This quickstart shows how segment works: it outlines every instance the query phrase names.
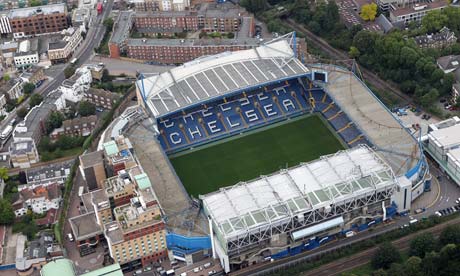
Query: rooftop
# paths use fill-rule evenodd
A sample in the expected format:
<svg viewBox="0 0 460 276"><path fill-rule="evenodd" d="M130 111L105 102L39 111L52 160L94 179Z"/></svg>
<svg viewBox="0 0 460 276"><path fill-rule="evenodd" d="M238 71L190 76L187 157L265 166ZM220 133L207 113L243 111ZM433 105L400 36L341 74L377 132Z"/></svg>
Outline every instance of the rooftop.
<svg viewBox="0 0 460 276"><path fill-rule="evenodd" d="M38 106L34 106L29 112L26 116L24 120L17 125L15 130L14 137L32 137L35 132L37 128L40 128L42 124L46 119L52 111L56 109L56 107L54 104L50 104L43 102ZM26 132L22 131L22 126L27 128ZM21 131L18 130L21 129Z"/></svg>
<svg viewBox="0 0 460 276"><path fill-rule="evenodd" d="M234 237L249 231L253 231L272 222L285 220L292 216L305 213L310 210L325 207L355 198L365 197L378 191L387 189L395 186L396 180L391 169L379 155L366 146L360 146L347 150L341 151L335 154L324 156L317 160L277 172L267 176L262 176L254 180L240 183L200 197L205 209L216 223L220 233L226 237Z"/></svg>
<svg viewBox="0 0 460 276"><path fill-rule="evenodd" d="M123 276L123 273L119 263L114 263L116 264L109 265L99 269L80 275L81 276ZM62 275L56 275L59 276L64 276Z"/></svg>
<svg viewBox="0 0 460 276"><path fill-rule="evenodd" d="M102 234L102 230L100 226L97 222L96 215L93 211L89 213L83 214L69 219L72 231L77 241L81 240L85 240L92 237L96 235Z"/></svg>
<svg viewBox="0 0 460 276"><path fill-rule="evenodd" d="M42 276L76 276L76 274L72 261L68 259L60 258L62 259L55 259L49 262L43 266L40 272Z"/></svg>
<svg viewBox="0 0 460 276"><path fill-rule="evenodd" d="M440 57L437 59L437 63L440 68L441 69L445 71L452 70L454 70L460 67L460 55L447 55L449 56L444 56Z"/></svg>
<svg viewBox="0 0 460 276"><path fill-rule="evenodd" d="M152 187L151 183L148 177L145 173L144 173L137 175L133 178L135 179L137 184L139 188L140 189L144 190Z"/></svg>
<svg viewBox="0 0 460 276"><path fill-rule="evenodd" d="M121 229L123 233L131 232L136 230L141 229L149 225L153 225L162 221L161 216L161 212L159 206L157 205L146 207L145 203L142 197L134 197L129 204L124 205L114 208L113 212L116 219L121 226ZM145 216L153 217L149 220L141 219Z"/></svg>
<svg viewBox="0 0 460 276"><path fill-rule="evenodd" d="M112 140L112 141L107 142L103 144L103 146L105 153L107 156L111 156L115 155L119 153L119 150L115 141Z"/></svg>
<svg viewBox="0 0 460 276"><path fill-rule="evenodd" d="M396 10L391 10L390 13L391 13L395 16L401 16L424 11L428 11L430 10L443 8L448 6L448 2L440 0L442 1L432 2L426 2L414 4L414 5L401 8L396 8Z"/></svg>
<svg viewBox="0 0 460 276"><path fill-rule="evenodd" d="M9 151L11 155L23 155L31 153L34 147L34 142L31 140L28 140L24 141L12 141L10 146Z"/></svg>
<svg viewBox="0 0 460 276"><path fill-rule="evenodd" d="M56 178L60 178L68 176L70 173L71 168L74 164L74 160L68 160L70 161L59 162L61 163L47 165L36 168L32 168L25 171L28 184L34 183L38 183L47 182L55 179Z"/></svg>
<svg viewBox="0 0 460 276"><path fill-rule="evenodd" d="M51 50L62 49L66 47L64 46L66 46L68 42L67 41L59 40L55 42L50 42L49 45L48 49Z"/></svg>
<svg viewBox="0 0 460 276"><path fill-rule="evenodd" d="M224 95L233 93L246 88L261 85L276 80L281 80L285 78L291 78L307 74L309 70L298 60L294 57L294 53L291 48L289 34L253 49L231 52L227 52L216 55L203 57L174 68L162 74L141 78L135 83L143 96L147 99L146 103L155 117L161 117L179 110L185 107L211 100Z"/></svg>
<svg viewBox="0 0 460 276"><path fill-rule="evenodd" d="M127 39L127 46L141 46L145 45L150 46L186 46L190 47L195 46L195 47L208 46L223 46L221 45L230 46L236 46L240 45L247 46L259 46L261 43L260 39L254 38L225 39L221 38L213 39L144 39Z"/></svg>
<svg viewBox="0 0 460 276"><path fill-rule="evenodd" d="M102 89L98 89L90 87L85 93L88 94L96 95L99 97L105 98L107 99L116 100L120 98L120 95L116 93Z"/></svg>
<svg viewBox="0 0 460 276"><path fill-rule="evenodd" d="M117 44L121 43L124 39L126 39L132 26L132 20L134 13L135 12L129 11L124 11L120 12L118 17L114 24L113 31L111 36L110 41Z"/></svg>
<svg viewBox="0 0 460 276"><path fill-rule="evenodd" d="M443 27L440 31L434 34L429 34L418 36L414 38L415 41L417 45L429 44L441 41L447 41L451 39L455 41L457 40L454 32L453 32L446 27Z"/></svg>
<svg viewBox="0 0 460 276"><path fill-rule="evenodd" d="M80 155L80 166L84 168L92 167L98 164L102 164L103 160L103 152L102 150L100 151L90 152L83 155Z"/></svg>
<svg viewBox="0 0 460 276"><path fill-rule="evenodd" d="M67 11L66 5L65 3L61 3L59 4L55 4L40 6L24 8L15 9L11 10L9 14L9 18L28 17L37 15L42 14L46 15L50 14L59 13L66 13Z"/></svg>
<svg viewBox="0 0 460 276"><path fill-rule="evenodd" d="M443 128L429 132L428 136L439 145L439 146L444 148L445 150L450 149L456 147L460 145L460 123L449 127Z"/></svg>
<svg viewBox="0 0 460 276"><path fill-rule="evenodd" d="M22 82L23 81L19 78L11 78L10 80L6 81L5 81L2 79L0 79L0 94L8 93L8 92Z"/></svg>

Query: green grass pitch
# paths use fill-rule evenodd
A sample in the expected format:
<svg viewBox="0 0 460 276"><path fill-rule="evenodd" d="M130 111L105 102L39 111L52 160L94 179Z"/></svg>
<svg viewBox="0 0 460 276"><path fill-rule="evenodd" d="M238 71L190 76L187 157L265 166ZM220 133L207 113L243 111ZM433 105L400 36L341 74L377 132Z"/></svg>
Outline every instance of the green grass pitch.
<svg viewBox="0 0 460 276"><path fill-rule="evenodd" d="M291 167L303 162L311 161L323 155L334 153L344 148L338 139L318 116L314 115L290 121L281 125L255 131L228 141L217 143L189 153L181 154L171 156L170 160L187 191L196 198L199 194L204 194L218 190L219 188L235 184L241 181L246 181L256 178L261 175L267 175L287 166Z"/></svg>

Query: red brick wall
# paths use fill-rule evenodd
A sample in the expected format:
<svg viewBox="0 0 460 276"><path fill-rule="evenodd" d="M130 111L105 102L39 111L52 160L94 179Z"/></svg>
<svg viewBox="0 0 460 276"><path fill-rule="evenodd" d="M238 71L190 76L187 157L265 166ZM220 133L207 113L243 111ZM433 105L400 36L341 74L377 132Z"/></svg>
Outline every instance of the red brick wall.
<svg viewBox="0 0 460 276"><path fill-rule="evenodd" d="M118 45L114 43L109 43L108 45L111 59L112 58L120 58L120 49Z"/></svg>

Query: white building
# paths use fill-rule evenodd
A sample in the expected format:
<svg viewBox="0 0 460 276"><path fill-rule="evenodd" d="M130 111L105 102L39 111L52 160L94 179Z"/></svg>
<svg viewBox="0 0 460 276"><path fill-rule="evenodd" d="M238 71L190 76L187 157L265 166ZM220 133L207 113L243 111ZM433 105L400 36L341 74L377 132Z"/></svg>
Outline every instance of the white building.
<svg viewBox="0 0 460 276"><path fill-rule="evenodd" d="M66 62L69 60L76 49L81 43L83 39L81 35L81 28L72 28L72 27L62 31L63 38L56 42L49 44L48 53L48 57L50 61L54 64L60 62Z"/></svg>
<svg viewBox="0 0 460 276"><path fill-rule="evenodd" d="M16 217L22 216L26 214L28 209L34 213L39 214L47 213L46 212L51 209L58 209L62 198L60 188L58 184L53 184L45 186L40 186L33 188L26 188L20 191L19 192L19 199L13 203L14 208Z"/></svg>
<svg viewBox="0 0 460 276"><path fill-rule="evenodd" d="M428 134L421 139L425 144L425 149L433 158L439 164L441 169L445 171L454 182L460 185L460 118L456 116L455 117L442 121L436 124L429 125Z"/></svg>
<svg viewBox="0 0 460 276"><path fill-rule="evenodd" d="M19 43L19 47L17 52L14 57L14 62L16 67L25 67L30 65L39 63L40 60L39 57L37 49L36 50L38 41L34 41L33 44L30 40L26 40Z"/></svg>
<svg viewBox="0 0 460 276"><path fill-rule="evenodd" d="M92 81L92 76L91 71L88 67L83 67L78 69L73 76L68 79L64 80L61 86L60 85L60 90L63 94L66 101L67 100L75 103L82 100L84 96L84 92L88 90Z"/></svg>

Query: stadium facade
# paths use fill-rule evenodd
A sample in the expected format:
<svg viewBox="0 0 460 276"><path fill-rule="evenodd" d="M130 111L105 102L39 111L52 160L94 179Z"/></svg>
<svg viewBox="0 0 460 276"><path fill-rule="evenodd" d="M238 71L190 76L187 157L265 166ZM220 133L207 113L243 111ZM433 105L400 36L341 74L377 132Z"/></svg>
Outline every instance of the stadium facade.
<svg viewBox="0 0 460 276"><path fill-rule="evenodd" d="M320 64L306 66L296 58L295 34L288 34L254 49L203 57L161 74L142 75L136 83L139 102L152 115L157 138L166 154L179 152L253 129L298 116L317 114L325 119L348 149L265 176L200 196L204 212L209 219L213 256L219 259L226 272L261 261L296 254L330 240L335 235L362 225L377 223L392 215L395 208L402 212L408 210L412 201L430 187L430 176L425 158L419 143L353 73L341 67Z"/></svg>

